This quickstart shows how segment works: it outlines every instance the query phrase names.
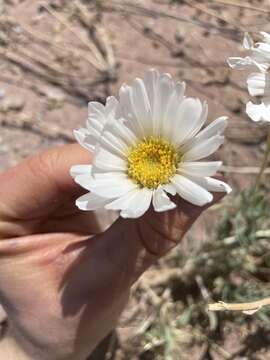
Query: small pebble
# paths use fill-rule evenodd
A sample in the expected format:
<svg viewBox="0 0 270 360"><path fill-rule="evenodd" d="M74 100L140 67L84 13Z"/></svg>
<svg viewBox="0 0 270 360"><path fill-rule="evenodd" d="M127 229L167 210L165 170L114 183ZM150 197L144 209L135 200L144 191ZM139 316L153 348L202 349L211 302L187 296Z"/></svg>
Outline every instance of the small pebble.
<svg viewBox="0 0 270 360"><path fill-rule="evenodd" d="M19 96L10 96L5 98L0 102L0 112L5 113L9 111L18 111L22 110L25 104L25 99Z"/></svg>

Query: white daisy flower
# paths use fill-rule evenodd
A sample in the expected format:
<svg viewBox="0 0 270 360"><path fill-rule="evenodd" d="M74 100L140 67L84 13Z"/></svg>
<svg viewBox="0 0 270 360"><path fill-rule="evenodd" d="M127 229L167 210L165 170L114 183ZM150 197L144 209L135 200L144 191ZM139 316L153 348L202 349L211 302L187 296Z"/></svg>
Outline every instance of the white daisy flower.
<svg viewBox="0 0 270 360"><path fill-rule="evenodd" d="M243 42L243 46L248 52L249 50L249 55L243 58L241 57L229 57L227 61L228 61L229 66L235 69L243 70L250 67L255 66L261 71L266 73L269 68L270 64L270 34L263 32L259 32L262 36L262 42L254 43L252 39L248 33L245 34Z"/></svg>
<svg viewBox="0 0 270 360"><path fill-rule="evenodd" d="M248 91L251 96L262 97L262 100L260 104L255 104L251 102L251 101L247 103L246 108L246 112L251 119L256 122L270 122L270 77L268 73L264 73L253 73L249 75L247 79Z"/></svg>
<svg viewBox="0 0 270 360"><path fill-rule="evenodd" d="M93 210L103 207L114 210L120 210L120 215L125 218L136 218L142 216L152 204L155 211L160 212L176 208L173 198L177 194L187 201L195 205L202 206L213 201L213 196L210 191L217 192L230 192L230 187L225 183L213 178L221 164L221 161L204 162L199 160L208 156L217 150L222 143L224 138L222 134L227 122L225 117L218 118L200 132L207 118L208 107L206 103L201 103L199 99L184 97L185 83L174 83L169 74L160 74L154 70L149 70L142 79L136 79L131 86L123 85L119 93L119 100L113 97L108 98L105 106L95 102L89 102L89 116L85 127L75 131L75 137L80 144L93 153L93 165L76 165L71 168L71 174L78 184L90 192L77 199L76 204L81 210Z"/></svg>
<svg viewBox="0 0 270 360"><path fill-rule="evenodd" d="M230 57L228 60L228 64L233 68L242 70L247 68L256 67L261 71L259 72L250 74L247 79L247 85L250 96L262 97L261 103L257 104L250 102L247 103L246 110L247 115L255 122L270 122L270 77L267 72L270 66L270 34L264 32L260 32L263 38L261 42L255 44L249 35L245 34L243 45L245 49L250 51L250 55L244 58L234 57Z"/></svg>
<svg viewBox="0 0 270 360"><path fill-rule="evenodd" d="M260 104L255 104L250 101L246 104L246 112L249 117L255 122L259 122L270 123L270 101L263 100Z"/></svg>

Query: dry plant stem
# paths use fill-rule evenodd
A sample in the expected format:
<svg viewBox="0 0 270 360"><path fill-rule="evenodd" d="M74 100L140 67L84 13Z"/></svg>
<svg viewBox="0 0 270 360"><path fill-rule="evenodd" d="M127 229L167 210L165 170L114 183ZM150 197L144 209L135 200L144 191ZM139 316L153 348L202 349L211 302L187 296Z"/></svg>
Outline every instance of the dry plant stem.
<svg viewBox="0 0 270 360"><path fill-rule="evenodd" d="M109 65L111 69L115 68L116 63L112 46L105 28L100 26L96 28L99 35L102 40L106 51L106 55L107 59Z"/></svg>
<svg viewBox="0 0 270 360"><path fill-rule="evenodd" d="M242 30L238 28L232 29L228 29L222 28L213 24L209 25L209 23L203 22L197 19L187 18L181 16L177 16L171 13L164 12L151 9L133 3L128 1L122 1L122 2L115 0L110 0L110 2L103 0L99 0L99 4L101 8L111 12L116 10L125 14L127 13L136 15L140 15L153 18L157 18L157 17L170 19L186 23L188 23L207 29L212 28L217 31L217 36L225 37L225 31L229 35L232 40L239 40L236 36L237 32L242 33Z"/></svg>
<svg viewBox="0 0 270 360"><path fill-rule="evenodd" d="M54 52L56 56L62 56L60 55L81 57L90 64L90 65L95 67L96 63L94 59L94 65L92 57L89 57L89 52L87 49L73 48L71 49L67 43L66 46L58 44L49 37L46 36L36 31L32 31L31 27L30 27L26 24L24 24L20 23L20 25L25 32L32 38L36 40L35 44L40 45L38 42L41 42L41 47L42 45L43 47L43 43L54 49Z"/></svg>
<svg viewBox="0 0 270 360"><path fill-rule="evenodd" d="M255 175L260 173L261 168L257 166L243 166L245 167L239 166L225 166L225 165L221 167L220 170L225 173L246 174ZM270 167L268 167L264 169L264 174L270 174Z"/></svg>
<svg viewBox="0 0 270 360"><path fill-rule="evenodd" d="M89 58L89 59L94 67L98 70L102 71L106 71L107 66L102 56L94 44L86 41L83 38L79 33L72 28L68 22L59 15L55 13L52 9L44 4L43 3L43 7L54 17L61 23L70 30L73 34L75 36L88 48L94 57Z"/></svg>
<svg viewBox="0 0 270 360"><path fill-rule="evenodd" d="M259 186L263 175L268 163L268 159L270 154L270 128L268 131L266 146L266 148L263 159L260 169L260 171L256 179L255 186L256 189Z"/></svg>
<svg viewBox="0 0 270 360"><path fill-rule="evenodd" d="M193 0L184 0L185 3L191 7L192 7L203 12L208 15L210 15L210 16L223 21L228 24L234 27L238 27L238 29L240 29L242 28L238 26L240 25L236 25L236 24L229 21L225 18L222 16L217 14L216 12L212 11L208 8L196 3L195 4Z"/></svg>
<svg viewBox="0 0 270 360"><path fill-rule="evenodd" d="M225 5L227 5L242 8L246 9L260 12L268 14L270 13L270 10L249 5L250 4L241 3L240 1L238 2L234 0L212 0L213 2Z"/></svg>
<svg viewBox="0 0 270 360"><path fill-rule="evenodd" d="M270 297L264 299L252 302L246 303L236 303L232 304L230 303L226 303L221 301L217 303L213 303L208 305L208 310L213 311L227 311L225 310L232 311L240 311L244 313L249 314L251 315L259 310L263 307L266 306L270 306Z"/></svg>

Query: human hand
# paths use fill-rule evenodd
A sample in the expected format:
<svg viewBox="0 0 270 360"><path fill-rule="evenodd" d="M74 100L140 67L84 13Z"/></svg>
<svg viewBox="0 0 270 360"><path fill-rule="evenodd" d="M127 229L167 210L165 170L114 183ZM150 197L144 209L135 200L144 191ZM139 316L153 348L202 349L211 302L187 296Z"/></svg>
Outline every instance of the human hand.
<svg viewBox="0 0 270 360"><path fill-rule="evenodd" d="M100 231L99 220L92 212L82 212L75 207L75 199L81 194L82 190L69 175L69 169L74 164L91 162L90 155L78 145L68 145L49 150L33 157L0 175L0 301L7 312L10 325L10 338L17 347L9 357L14 360L29 359L42 360L73 359L85 359L102 339L116 326L118 318L128 299L130 287L148 267L178 243L204 209L190 204L178 198L178 208L164 213L155 213L150 210L140 219L119 219L105 232ZM225 193L217 193L214 197L214 203L223 197ZM1 356L7 360L9 355Z"/></svg>

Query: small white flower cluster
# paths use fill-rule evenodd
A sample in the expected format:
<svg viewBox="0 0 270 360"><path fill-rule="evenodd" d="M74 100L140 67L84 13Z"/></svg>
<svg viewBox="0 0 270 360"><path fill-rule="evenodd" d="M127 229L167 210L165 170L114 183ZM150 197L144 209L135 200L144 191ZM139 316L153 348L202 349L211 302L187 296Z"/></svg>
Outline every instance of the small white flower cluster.
<svg viewBox="0 0 270 360"><path fill-rule="evenodd" d="M203 206L213 201L213 192L230 192L230 187L225 183L213 177L221 165L221 161L199 161L215 152L223 142L223 133L228 120L224 117L220 117L204 128L208 113L208 106L199 100L185 96L185 84L181 82L174 82L168 74L161 74L156 70L147 71L143 79L138 78L130 85L124 85L120 88L118 100L114 97L109 97L105 105L95 102L89 102L89 115L85 128L78 129L74 133L77 140L80 144L93 154L93 163L88 165L76 165L72 167L71 174L78 184L90 192L77 199L76 204L81 210L94 210L102 207L113 210L119 210L122 217L127 218L137 218L141 216L152 206L155 211L160 212L171 210L176 207L176 195L197 206Z"/></svg>
<svg viewBox="0 0 270 360"><path fill-rule="evenodd" d="M243 46L250 54L244 58L238 57L231 57L228 59L228 63L231 68L242 70L256 67L259 71L249 75L247 79L247 85L250 96L260 97L262 100L260 104L255 104L249 101L246 106L246 112L251 119L256 122L266 122L270 123L270 77L268 71L270 67L270 34L265 32L261 32L262 38L262 42L254 43L249 34L245 34L243 42Z"/></svg>

